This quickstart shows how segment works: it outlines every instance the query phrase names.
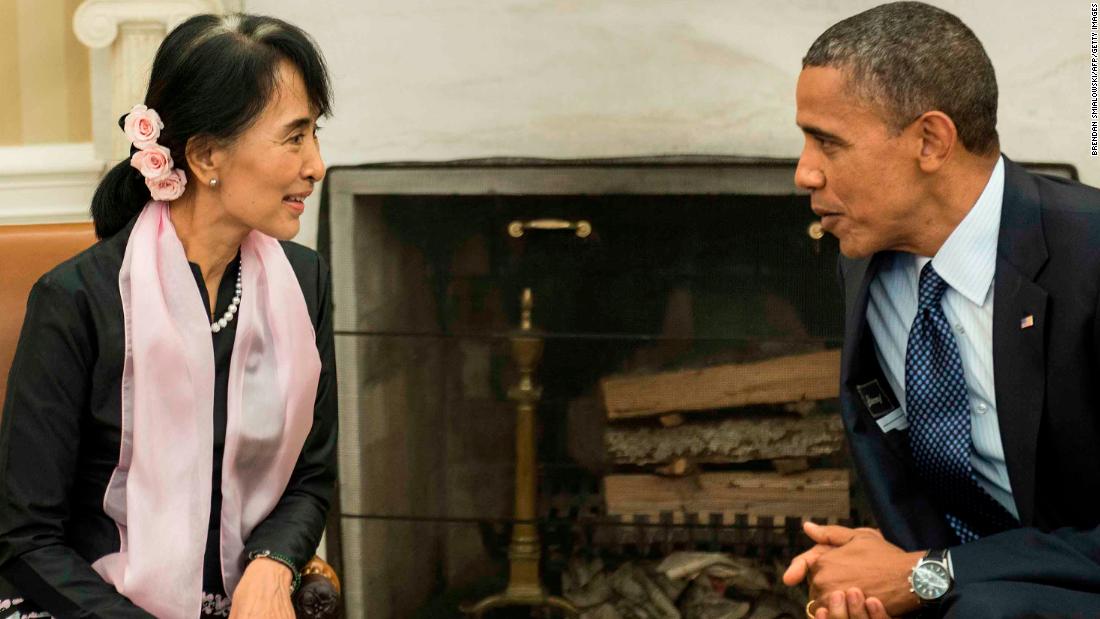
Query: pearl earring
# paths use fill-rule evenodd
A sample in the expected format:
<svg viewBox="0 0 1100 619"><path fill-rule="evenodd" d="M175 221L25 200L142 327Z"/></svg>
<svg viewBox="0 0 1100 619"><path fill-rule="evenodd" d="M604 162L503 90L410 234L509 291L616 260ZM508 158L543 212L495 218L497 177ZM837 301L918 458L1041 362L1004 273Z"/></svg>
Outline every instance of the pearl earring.
<svg viewBox="0 0 1100 619"><path fill-rule="evenodd" d="M216 178L211 178L209 182L209 186L213 189L217 189L216 188L218 184L218 179Z"/></svg>

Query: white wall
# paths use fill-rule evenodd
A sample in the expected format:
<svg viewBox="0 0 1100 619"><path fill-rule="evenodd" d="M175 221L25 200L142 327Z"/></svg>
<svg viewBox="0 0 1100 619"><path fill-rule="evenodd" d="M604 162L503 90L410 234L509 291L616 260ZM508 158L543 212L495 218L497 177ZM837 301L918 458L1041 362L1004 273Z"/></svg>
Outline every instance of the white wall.
<svg viewBox="0 0 1100 619"><path fill-rule="evenodd" d="M491 156L588 157L688 153L797 157L802 138L794 126L794 88L802 56L816 36L835 21L876 4L875 0L376 0L325 0L321 3L295 0L245 0L245 10L279 16L303 27L318 40L332 68L337 110L323 134L323 150L330 165L397 160L431 160ZM933 0L958 15L979 35L993 61L1001 87L999 127L1004 151L1016 159L1075 163L1084 181L1100 186L1100 167L1089 155L1089 3L1084 0L1061 0L1039 3L1028 0ZM315 220L304 227L303 238L313 234Z"/></svg>

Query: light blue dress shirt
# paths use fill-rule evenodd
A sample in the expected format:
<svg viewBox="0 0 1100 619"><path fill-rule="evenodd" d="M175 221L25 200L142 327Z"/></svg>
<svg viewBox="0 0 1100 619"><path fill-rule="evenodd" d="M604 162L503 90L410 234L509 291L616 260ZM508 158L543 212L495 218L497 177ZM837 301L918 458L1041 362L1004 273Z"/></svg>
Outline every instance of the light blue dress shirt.
<svg viewBox="0 0 1100 619"><path fill-rule="evenodd" d="M971 209L932 259L904 253L887 255L871 285L867 314L879 362L904 414L905 404L905 358L909 333L917 313L919 272L930 259L937 272L949 286L942 300L944 312L955 333L969 394L973 448L970 458L979 484L1011 513L1018 518L1004 456L996 406L992 347L993 285L1004 185L1004 158L997 163L982 193Z"/></svg>

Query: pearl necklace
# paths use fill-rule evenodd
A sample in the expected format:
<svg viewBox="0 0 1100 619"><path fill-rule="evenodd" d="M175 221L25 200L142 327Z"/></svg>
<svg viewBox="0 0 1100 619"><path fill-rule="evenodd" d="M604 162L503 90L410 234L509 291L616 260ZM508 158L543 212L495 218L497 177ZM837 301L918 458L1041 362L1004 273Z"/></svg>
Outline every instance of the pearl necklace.
<svg viewBox="0 0 1100 619"><path fill-rule="evenodd" d="M211 332L217 333L228 325L234 318L239 308L242 292L242 285L241 270L239 267L235 287L235 294L231 301L231 303L221 318L211 323Z"/></svg>

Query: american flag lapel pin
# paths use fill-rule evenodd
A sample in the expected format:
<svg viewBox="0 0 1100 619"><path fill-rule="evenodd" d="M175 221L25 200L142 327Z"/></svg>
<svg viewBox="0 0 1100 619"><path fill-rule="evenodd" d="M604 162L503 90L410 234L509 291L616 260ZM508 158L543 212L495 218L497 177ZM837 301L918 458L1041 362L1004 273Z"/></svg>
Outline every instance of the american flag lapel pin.
<svg viewBox="0 0 1100 619"><path fill-rule="evenodd" d="M1020 324L1021 330L1026 329L1033 327L1035 323L1033 315L1030 314L1021 319Z"/></svg>

